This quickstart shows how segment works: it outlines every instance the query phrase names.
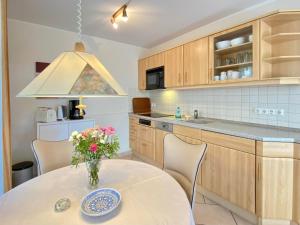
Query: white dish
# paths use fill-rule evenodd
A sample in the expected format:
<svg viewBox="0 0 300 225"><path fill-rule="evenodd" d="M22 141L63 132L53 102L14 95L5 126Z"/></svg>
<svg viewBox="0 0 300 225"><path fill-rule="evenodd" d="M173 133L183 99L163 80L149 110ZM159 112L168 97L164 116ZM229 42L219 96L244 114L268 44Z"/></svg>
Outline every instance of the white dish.
<svg viewBox="0 0 300 225"><path fill-rule="evenodd" d="M219 75L215 75L214 78L215 81L219 81L220 80L220 76Z"/></svg>
<svg viewBox="0 0 300 225"><path fill-rule="evenodd" d="M240 77L240 72L238 71L232 71L231 78L234 79L239 79Z"/></svg>
<svg viewBox="0 0 300 225"><path fill-rule="evenodd" d="M117 208L120 203L121 199L121 194L116 190L112 188L101 188L90 193L83 198L81 202L81 212L86 215L94 217L99 216L103 216L111 212Z"/></svg>
<svg viewBox="0 0 300 225"><path fill-rule="evenodd" d="M231 46L235 46L243 44L245 42L245 38L243 37L237 37L239 38L235 38L231 40Z"/></svg>
<svg viewBox="0 0 300 225"><path fill-rule="evenodd" d="M253 35L252 34L248 36L249 43L250 42L254 41L253 40Z"/></svg>
<svg viewBox="0 0 300 225"><path fill-rule="evenodd" d="M230 47L230 43L232 43L228 40L224 40L224 41L217 42L216 45L217 49L222 49Z"/></svg>

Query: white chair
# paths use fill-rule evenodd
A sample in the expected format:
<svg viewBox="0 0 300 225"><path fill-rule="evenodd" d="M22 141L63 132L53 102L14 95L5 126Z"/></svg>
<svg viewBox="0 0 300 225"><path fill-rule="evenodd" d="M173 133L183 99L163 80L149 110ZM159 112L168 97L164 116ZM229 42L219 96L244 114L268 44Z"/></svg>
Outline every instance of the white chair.
<svg viewBox="0 0 300 225"><path fill-rule="evenodd" d="M71 164L71 161L73 149L72 143L68 141L52 141L34 140L32 143L32 150L34 154L37 164L38 175L41 175L50 171L63 167L67 166Z"/></svg>
<svg viewBox="0 0 300 225"><path fill-rule="evenodd" d="M196 179L198 174L199 168L204 158L206 152L207 144L195 145L184 142L173 134L167 134L164 139L164 170L174 178L182 187L185 191L192 207L193 207L195 191L196 187Z"/></svg>

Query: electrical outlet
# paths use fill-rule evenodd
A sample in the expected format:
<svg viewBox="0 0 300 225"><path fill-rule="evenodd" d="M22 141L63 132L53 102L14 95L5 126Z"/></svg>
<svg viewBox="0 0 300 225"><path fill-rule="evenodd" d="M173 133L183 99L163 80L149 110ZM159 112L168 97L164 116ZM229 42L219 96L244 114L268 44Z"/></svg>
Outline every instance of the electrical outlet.
<svg viewBox="0 0 300 225"><path fill-rule="evenodd" d="M277 109L277 115L284 116L285 112L285 110L283 109Z"/></svg>
<svg viewBox="0 0 300 225"><path fill-rule="evenodd" d="M269 114L272 115L276 115L277 114L277 110L275 109L269 109Z"/></svg>
<svg viewBox="0 0 300 225"><path fill-rule="evenodd" d="M256 108L255 111L255 113L260 115L261 113L262 115L263 109L261 108Z"/></svg>

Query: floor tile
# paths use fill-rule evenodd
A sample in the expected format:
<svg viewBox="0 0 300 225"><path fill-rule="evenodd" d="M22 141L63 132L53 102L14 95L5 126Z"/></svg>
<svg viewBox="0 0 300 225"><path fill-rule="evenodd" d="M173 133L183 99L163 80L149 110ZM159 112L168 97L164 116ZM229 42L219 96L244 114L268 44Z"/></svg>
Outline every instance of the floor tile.
<svg viewBox="0 0 300 225"><path fill-rule="evenodd" d="M204 197L205 204L216 205L216 203L215 202L211 200L206 197Z"/></svg>
<svg viewBox="0 0 300 225"><path fill-rule="evenodd" d="M218 205L200 204L195 204L194 207L194 216L195 222L196 224L215 225L236 225L235 221L230 211Z"/></svg>
<svg viewBox="0 0 300 225"><path fill-rule="evenodd" d="M195 202L196 203L201 204L205 204L204 197L201 193L197 192L196 191Z"/></svg>
<svg viewBox="0 0 300 225"><path fill-rule="evenodd" d="M232 213L235 220L237 224L238 225L255 225L245 220L237 215Z"/></svg>

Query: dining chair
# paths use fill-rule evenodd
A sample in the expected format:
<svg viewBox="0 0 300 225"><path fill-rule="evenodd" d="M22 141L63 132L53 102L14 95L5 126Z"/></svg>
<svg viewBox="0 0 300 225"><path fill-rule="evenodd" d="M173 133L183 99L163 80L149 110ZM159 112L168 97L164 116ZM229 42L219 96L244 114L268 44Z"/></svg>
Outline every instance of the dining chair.
<svg viewBox="0 0 300 225"><path fill-rule="evenodd" d="M167 134L164 139L164 170L174 178L182 187L184 189L189 200L192 208L193 208L194 199L196 187L196 181L200 165L205 157L207 145L206 144L196 145L187 143L183 141L177 137L173 134Z"/></svg>
<svg viewBox="0 0 300 225"><path fill-rule="evenodd" d="M71 160L73 149L72 143L68 141L50 141L38 140L34 140L31 145L35 158L37 162L37 167L38 175L41 175L50 171L63 167L67 166L71 164Z"/></svg>

